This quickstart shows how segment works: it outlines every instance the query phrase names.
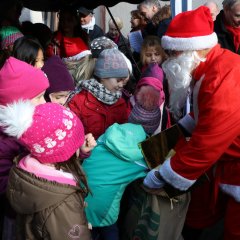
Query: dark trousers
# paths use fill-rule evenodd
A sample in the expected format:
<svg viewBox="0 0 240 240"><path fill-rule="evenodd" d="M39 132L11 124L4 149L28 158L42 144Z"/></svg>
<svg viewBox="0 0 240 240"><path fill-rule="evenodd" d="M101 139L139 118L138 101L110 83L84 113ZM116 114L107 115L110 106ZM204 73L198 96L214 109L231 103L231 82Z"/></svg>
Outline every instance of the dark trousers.
<svg viewBox="0 0 240 240"><path fill-rule="evenodd" d="M92 232L91 230L93 240L119 240L119 233L118 228L116 223L114 224L109 226L103 227L93 227Z"/></svg>

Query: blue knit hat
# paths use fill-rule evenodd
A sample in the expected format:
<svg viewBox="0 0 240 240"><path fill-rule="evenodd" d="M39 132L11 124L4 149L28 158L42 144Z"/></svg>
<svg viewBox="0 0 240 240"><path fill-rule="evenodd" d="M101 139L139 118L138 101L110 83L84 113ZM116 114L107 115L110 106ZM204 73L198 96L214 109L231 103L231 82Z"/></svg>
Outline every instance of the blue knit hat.
<svg viewBox="0 0 240 240"><path fill-rule="evenodd" d="M119 50L115 49L106 49L102 51L97 59L94 71L94 75L100 78L100 79L105 78L127 78L129 74L129 72L127 64L122 54Z"/></svg>

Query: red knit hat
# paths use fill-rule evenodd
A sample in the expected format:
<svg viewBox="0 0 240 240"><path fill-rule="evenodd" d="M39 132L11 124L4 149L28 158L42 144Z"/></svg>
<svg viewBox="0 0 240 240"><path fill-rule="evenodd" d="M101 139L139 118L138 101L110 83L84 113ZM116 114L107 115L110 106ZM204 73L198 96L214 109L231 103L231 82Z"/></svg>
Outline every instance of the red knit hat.
<svg viewBox="0 0 240 240"><path fill-rule="evenodd" d="M49 82L47 77L45 73L39 69L35 68L32 66L24 62L12 57L8 58L0 71L0 105L5 105L11 103L20 99L31 99L37 96L44 91L49 87Z"/></svg>
<svg viewBox="0 0 240 240"><path fill-rule="evenodd" d="M53 163L66 161L83 145L85 136L83 125L77 116L69 110L59 104L49 103L42 104L35 106L29 101L19 101L9 105L0 107L0 126L3 127L3 130L7 135L19 138L25 145L31 153L31 155L37 159L42 163Z"/></svg>
<svg viewBox="0 0 240 240"><path fill-rule="evenodd" d="M161 42L164 49L179 51L196 50L200 50L214 47L218 42L217 36L214 30L214 24L208 7L202 6L194 10L181 13L174 17L169 26L165 34L162 38Z"/></svg>

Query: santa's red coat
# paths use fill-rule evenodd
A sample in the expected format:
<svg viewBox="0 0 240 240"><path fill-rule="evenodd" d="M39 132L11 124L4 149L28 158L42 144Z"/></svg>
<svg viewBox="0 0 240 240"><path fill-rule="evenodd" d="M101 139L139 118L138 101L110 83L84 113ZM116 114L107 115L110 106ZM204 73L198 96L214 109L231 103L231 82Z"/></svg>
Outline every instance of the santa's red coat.
<svg viewBox="0 0 240 240"><path fill-rule="evenodd" d="M206 61L201 63L197 68L194 73L195 84L193 92L194 119L196 126L192 133L191 141L179 141L176 147L176 155L164 163L159 171L165 180L181 190L186 190L204 173L213 166L214 171L216 186L221 185L229 195L233 196L236 201L240 201L240 120L240 56L229 51L221 48L218 44L208 53Z"/></svg>

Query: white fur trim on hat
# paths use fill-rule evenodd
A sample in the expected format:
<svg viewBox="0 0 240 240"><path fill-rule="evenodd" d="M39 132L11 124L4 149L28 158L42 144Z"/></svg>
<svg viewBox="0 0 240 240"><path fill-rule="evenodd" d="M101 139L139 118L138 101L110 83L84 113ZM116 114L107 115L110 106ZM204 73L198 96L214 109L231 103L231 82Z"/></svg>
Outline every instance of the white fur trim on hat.
<svg viewBox="0 0 240 240"><path fill-rule="evenodd" d="M159 171L164 180L176 188L181 190L184 191L186 190L193 185L196 181L197 180L193 180L187 179L183 177L177 173L173 170L170 163L170 159L167 159L162 166L161 166Z"/></svg>
<svg viewBox="0 0 240 240"><path fill-rule="evenodd" d="M182 51L201 50L214 47L218 42L217 34L214 32L212 34L204 36L200 36L187 38L171 37L166 35L162 37L161 42L163 48L169 50Z"/></svg>
<svg viewBox="0 0 240 240"><path fill-rule="evenodd" d="M121 52L121 53L125 60L128 67L128 69L131 76L132 74L132 70L133 72L132 65L132 64L128 58Z"/></svg>
<svg viewBox="0 0 240 240"><path fill-rule="evenodd" d="M90 50L87 50L83 51L73 56L65 58L62 59L65 61L77 61L84 57L88 55L91 55L92 54Z"/></svg>
<svg viewBox="0 0 240 240"><path fill-rule="evenodd" d="M13 103L6 106L0 106L0 125L3 129L3 132L10 136L20 138L27 129L32 125L33 119L33 115L35 110L35 106L28 100L22 101L24 100L20 100L18 101Z"/></svg>

